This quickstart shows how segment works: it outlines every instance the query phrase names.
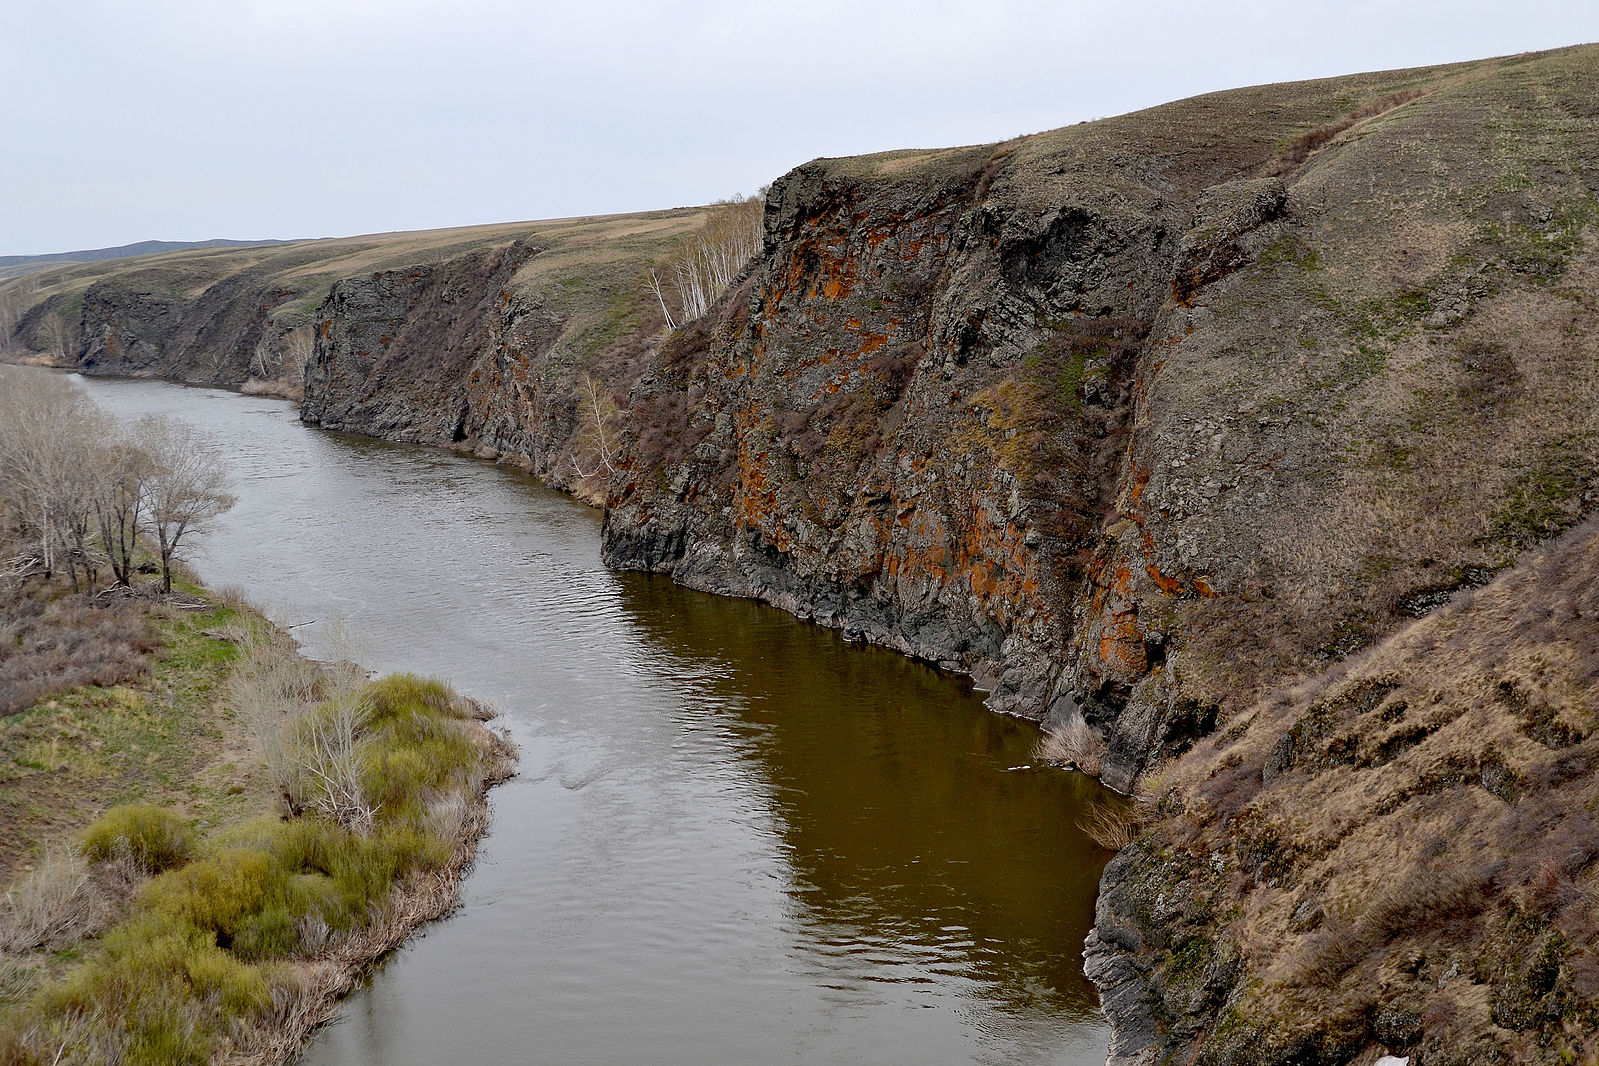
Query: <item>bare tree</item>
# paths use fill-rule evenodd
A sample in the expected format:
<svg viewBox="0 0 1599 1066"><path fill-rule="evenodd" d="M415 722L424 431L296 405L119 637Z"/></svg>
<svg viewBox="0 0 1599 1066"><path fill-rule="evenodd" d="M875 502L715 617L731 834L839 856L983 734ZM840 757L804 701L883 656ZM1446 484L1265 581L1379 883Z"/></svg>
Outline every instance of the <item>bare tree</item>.
<svg viewBox="0 0 1599 1066"><path fill-rule="evenodd" d="M46 344L46 352L55 363L64 364L75 359L75 331L60 312L53 312L46 316L42 324L43 338Z"/></svg>
<svg viewBox="0 0 1599 1066"><path fill-rule="evenodd" d="M669 329L703 315L745 266L761 250L764 189L756 197L737 196L713 205L700 232L685 242L671 257L668 264L681 313L675 322L662 293L662 281L659 273L652 268L645 288L660 301Z"/></svg>
<svg viewBox="0 0 1599 1066"><path fill-rule="evenodd" d="M283 380L295 384L303 383L306 367L313 353L314 345L314 327L308 324L296 327L285 333L282 340L282 356L280 362L280 375Z"/></svg>
<svg viewBox="0 0 1599 1066"><path fill-rule="evenodd" d="M146 499L150 463L148 455L120 434L103 443L97 451L98 483L95 498L95 518L101 546L117 584L130 587L138 535Z"/></svg>
<svg viewBox="0 0 1599 1066"><path fill-rule="evenodd" d="M579 383L579 415L582 426L572 464L580 477L588 478L604 470L609 477L616 473L612 436L618 409L609 392L598 380L585 372ZM577 456L586 452L593 456L592 467L585 471Z"/></svg>
<svg viewBox="0 0 1599 1066"><path fill-rule="evenodd" d="M92 489L85 474L90 445L112 431L110 422L78 387L57 375L5 373L0 397L0 499L10 506L23 533L37 545L39 564L46 578L72 553L73 525L92 504Z"/></svg>
<svg viewBox="0 0 1599 1066"><path fill-rule="evenodd" d="M71 442L79 457L77 464L67 470L63 480L58 523L65 549L65 563L75 592L80 590L80 571L85 585L92 589L98 578L98 565L102 556L95 539L100 488L100 469L97 461L98 441L115 433L115 423L101 411L93 410L91 418L78 428L81 435Z"/></svg>
<svg viewBox="0 0 1599 1066"><path fill-rule="evenodd" d="M27 297L21 285L15 283L0 289L0 351L9 348L15 339L16 328L27 305Z"/></svg>
<svg viewBox="0 0 1599 1066"><path fill-rule="evenodd" d="M257 343L253 350L249 370L251 376L262 379L270 379L276 376L282 364L282 355L272 344L270 338L263 336Z"/></svg>
<svg viewBox="0 0 1599 1066"><path fill-rule="evenodd" d="M210 520L232 507L236 499L226 491L227 480L220 458L205 439L189 425L159 416L145 416L136 426L135 439L149 461L146 495L146 510L149 527L156 539L161 563L163 592L171 591L171 562L184 536L203 529Z"/></svg>
<svg viewBox="0 0 1599 1066"><path fill-rule="evenodd" d="M664 295L663 281L657 269L653 267L649 269L646 290L656 297L662 311L666 327L669 331L676 329L676 323L673 316L666 303Z"/></svg>

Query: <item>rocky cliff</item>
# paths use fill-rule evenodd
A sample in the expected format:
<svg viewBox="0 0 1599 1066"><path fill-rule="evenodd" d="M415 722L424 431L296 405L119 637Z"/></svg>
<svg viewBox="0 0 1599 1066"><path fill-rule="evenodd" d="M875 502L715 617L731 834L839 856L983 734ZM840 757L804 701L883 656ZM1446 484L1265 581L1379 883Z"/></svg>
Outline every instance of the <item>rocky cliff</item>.
<svg viewBox="0 0 1599 1066"><path fill-rule="evenodd" d="M647 266L701 222L702 209L382 235L251 248L193 251L60 267L0 286L0 311L15 315L14 341L33 358L95 374L144 376L305 397L305 417L333 428L458 447L513 460L598 501L605 483L575 459L577 388L589 379L604 393L628 388L660 322L638 281Z"/></svg>
<svg viewBox="0 0 1599 1066"><path fill-rule="evenodd" d="M751 597L978 677L996 709L1059 724L1080 713L1107 738L1103 778L1118 789L1164 778L1166 763L1201 778L1264 772L1200 737L1234 737L1269 694L1336 670L1580 519L1599 502L1595 270L1599 265L1599 49L1587 49L1218 94L991 147L813 162L776 182L768 200L763 255L708 318L676 332L649 364L630 398L630 450L610 493L604 552L610 565L660 571L698 588ZM1384 993L1298 1002L1342 1007L1273 1014L1268 939L1227 934L1251 899L1205 864L1233 861L1178 835L1179 845L1140 843L1108 870L1094 964L1124 1049L1154 1061L1344 1062L1378 1048L1467 1048L1513 1015L1463 1009L1451 1019L1384 1015ZM1455 922L1452 905L1400 904L1366 920L1356 883L1323 871L1370 952L1391 945L1404 920ZM1525 937L1484 956L1463 939L1452 949L1484 1001L1533 963ZM1158 803L1143 806L1150 841L1167 840L1167 818L1216 819L1212 836L1244 831L1239 808ZM1536 1006L1503 1054L1536 1061L1573 1015ZM1486 779L1472 770L1434 776L1443 809L1471 812ZM1313 819L1282 816L1265 853L1319 853ZM1397 822L1381 821L1409 877L1443 869L1437 854L1418 858ZM1479 915L1514 907L1515 883L1487 880ZM1305 978L1316 987L1371 973L1352 962ZM1586 738L1593 713L1576 704L1567 727ZM1297 1020L1294 1040L1263 1041L1285 1017ZM1354 853L1369 881L1379 851Z"/></svg>
<svg viewBox="0 0 1599 1066"><path fill-rule="evenodd" d="M314 348L306 369L302 418L325 428L450 447L523 465L549 483L599 504L604 500L607 478L596 442L585 438L596 432L592 408L604 406L606 431L616 433L615 396L624 397L660 340L661 316L641 282L649 263L699 222L699 212L683 211L541 225L517 241L470 250L433 263L411 264L338 279L317 311Z"/></svg>
<svg viewBox="0 0 1599 1066"><path fill-rule="evenodd" d="M1572 135L1505 129L1486 100L1510 92L1530 107L1555 83L1512 61L1224 93L992 147L814 162L779 180L768 199L764 256L712 318L677 333L649 367L631 401L631 459L611 491L605 552L612 565L661 570L700 588L764 598L797 613L979 677L997 709L1055 721L1077 706L1110 737L1105 779L1123 790L1150 760L1176 753L1261 684L1365 643L1425 598L1511 557L1517 484L1527 471L1584 467L1591 450L1559 430L1553 409L1506 406L1500 388L1520 388L1531 358L1562 376L1557 344L1539 335L1532 356L1504 354L1491 318L1524 306L1523 290L1551 300L1553 276L1583 247L1592 210L1591 171ZM1588 52L1543 60L1571 79L1552 111L1579 110ZM1584 423L1583 397L1549 381L1556 409ZM1571 518L1581 494L1569 478L1551 508ZM1461 453L1495 456L1490 469L1465 474Z"/></svg>

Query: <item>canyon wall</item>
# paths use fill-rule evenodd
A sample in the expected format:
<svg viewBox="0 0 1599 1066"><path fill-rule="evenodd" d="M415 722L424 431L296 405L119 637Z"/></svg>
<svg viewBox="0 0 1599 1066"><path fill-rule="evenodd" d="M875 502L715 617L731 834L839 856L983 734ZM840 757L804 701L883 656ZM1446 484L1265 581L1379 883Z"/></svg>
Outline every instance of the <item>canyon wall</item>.
<svg viewBox="0 0 1599 1066"><path fill-rule="evenodd" d="M1108 736L1104 780L1125 791L1143 766L1176 754L1264 684L1354 650L1422 603L1508 560L1521 533L1483 531L1476 516L1511 508L1516 472L1566 461L1553 426L1524 412L1510 416L1527 431L1494 439L1494 468L1465 476L1447 449L1491 446L1481 427L1444 442L1441 428L1489 403L1481 362L1471 310L1503 284L1532 214L1585 211L1581 182L1566 182L1548 208L1530 191L1490 193L1470 220L1456 197L1469 166L1458 156L1489 131L1467 128L1471 94L1515 78L1475 65L1222 93L996 146L814 162L777 181L768 200L764 254L710 318L678 331L647 367L629 405L629 459L611 487L604 551L612 566L660 570L700 589L758 597L861 638L974 674L997 709L1055 723L1079 710ZM1439 395L1409 414L1404 393L1427 382ZM1419 537L1394 529L1412 516L1429 524ZM1379 182L1389 210L1369 206ZM1554 509L1581 509L1570 491Z"/></svg>
<svg viewBox="0 0 1599 1066"><path fill-rule="evenodd" d="M611 566L659 571L701 589L762 599L845 632L974 675L996 709L1062 725L1080 712L1108 744L1082 753L1119 790L1144 777L1129 850L1108 868L1090 959L1125 1062L1343 1063L1400 1050L1438 1061L1564 1061L1588 1003L1593 929L1557 908L1592 906L1588 878L1599 841L1547 817L1556 787L1587 757L1525 758L1510 792L1492 746L1470 752L1438 723L1472 705L1469 692L1425 694L1440 706L1417 721L1343 677L1410 626L1477 588L1599 505L1599 50L1591 49L1224 93L990 147L812 162L779 180L769 193L763 254L708 318L676 332L648 364L630 398L627 460L611 485L603 550ZM1327 748L1305 763L1343 805L1367 788L1355 767L1382 765L1419 780L1345 823L1283 799L1293 790L1263 705L1287 733ZM1473 848L1515 847L1531 857L1413 897L1375 890L1385 866L1423 883L1449 867L1436 837L1405 828L1478 817L1498 803ZM1590 675L1578 670L1555 703L1561 746L1585 745L1597 715ZM1543 721L1507 699L1487 721L1506 744ZM1556 890L1528 933L1523 916L1535 866ZM1286 932L1302 934L1328 963L1279 965ZM1366 824L1372 840L1329 858L1320 836ZM1491 665L1514 631L1492 619L1474 648ZM1548 634L1526 657L1582 655ZM1467 975L1440 1000L1423 986Z"/></svg>
<svg viewBox="0 0 1599 1066"><path fill-rule="evenodd" d="M658 571L696 588L752 598L974 677L996 710L1095 731L1077 755L1117 790L1140 789L1130 848L1108 868L1090 958L1124 1061L1339 1063L1402 1048L1445 1062L1458 1049L1492 1045L1502 1061L1553 1061L1588 987L1594 932L1558 908L1517 926L1532 875L1546 877L1563 907L1588 899L1586 836L1540 875L1511 862L1474 880L1472 902L1384 903L1369 891L1376 865L1431 877L1444 853L1404 826L1552 796L1577 756L1552 765L1520 743L1529 729L1583 752L1598 712L1579 662L1550 721L1508 695L1490 725L1519 755L1464 749L1442 723L1407 707L1472 705L1470 692L1418 691L1395 710L1396 679L1359 673L1376 656L1395 678L1421 670L1392 644L1417 624L1504 627L1452 607L1599 505L1599 50L1591 48L1227 92L990 146L813 161L771 186L761 252L706 316L663 335L640 277L699 223L691 212L504 227L488 235L316 257L249 282L48 274L22 335L37 349L49 315L72 319L81 368L225 382L242 380L237 349L272 324L315 327L302 413L325 427L448 446L515 462L606 506L603 553L610 566ZM1354 770L1393 764L1427 784L1395 790L1379 809L1328 826L1285 797L1313 771L1333 807L1367 787ZM1279 965L1275 944L1347 931L1361 947L1325 965ZM1499 843L1543 855L1559 826L1493 808ZM1392 844L1331 859L1317 835L1370 825ZM1424 995L1418 977L1461 984L1442 1006ZM1407 923L1441 939L1424 950L1405 940ZM1533 641L1560 662L1585 652ZM1537 963L1538 988L1509 1004Z"/></svg>

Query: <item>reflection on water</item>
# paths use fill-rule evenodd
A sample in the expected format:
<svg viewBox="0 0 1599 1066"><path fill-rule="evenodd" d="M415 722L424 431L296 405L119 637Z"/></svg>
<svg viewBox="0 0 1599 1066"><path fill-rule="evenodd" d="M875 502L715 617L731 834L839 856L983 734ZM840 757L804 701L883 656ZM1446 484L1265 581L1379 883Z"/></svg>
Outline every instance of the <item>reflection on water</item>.
<svg viewBox="0 0 1599 1066"><path fill-rule="evenodd" d="M88 380L85 387L118 415L170 412L211 432L226 451L240 501L194 557L208 583L238 585L291 623L315 653L327 619L342 617L375 667L430 673L498 704L523 751L520 776L494 792L495 823L458 913L400 951L320 1036L304 1060L313 1064L551 1063L1104 1062L1106 1036L1079 957L1102 860L1074 829L1097 790L1077 775L1027 772L1032 727L988 714L965 684L885 651L858 648L761 605L691 593L657 577L610 574L598 564L598 515L510 470L425 449L308 431L283 402L153 383Z"/></svg>

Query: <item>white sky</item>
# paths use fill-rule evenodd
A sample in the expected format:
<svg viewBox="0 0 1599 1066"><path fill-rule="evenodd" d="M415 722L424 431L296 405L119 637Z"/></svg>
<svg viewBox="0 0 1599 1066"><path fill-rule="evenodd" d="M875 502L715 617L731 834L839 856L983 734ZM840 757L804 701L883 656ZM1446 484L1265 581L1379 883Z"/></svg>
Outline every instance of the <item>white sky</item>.
<svg viewBox="0 0 1599 1066"><path fill-rule="evenodd" d="M1599 0L1257 0L1114 3L1109 0L918 2L723 0L684 2L453 0L0 0L0 255L117 245L138 240L322 236L669 207L750 191L811 157L997 140L1225 87L1467 59L1599 40Z"/></svg>

